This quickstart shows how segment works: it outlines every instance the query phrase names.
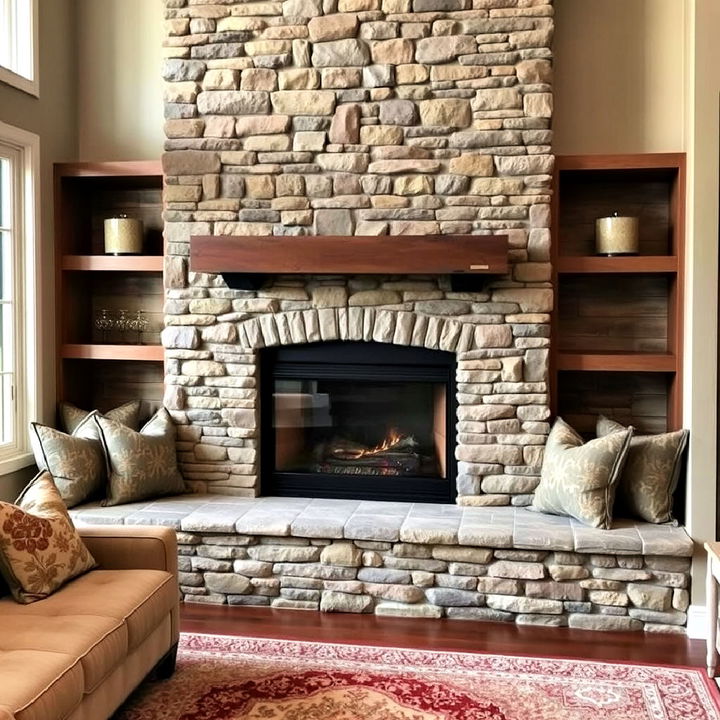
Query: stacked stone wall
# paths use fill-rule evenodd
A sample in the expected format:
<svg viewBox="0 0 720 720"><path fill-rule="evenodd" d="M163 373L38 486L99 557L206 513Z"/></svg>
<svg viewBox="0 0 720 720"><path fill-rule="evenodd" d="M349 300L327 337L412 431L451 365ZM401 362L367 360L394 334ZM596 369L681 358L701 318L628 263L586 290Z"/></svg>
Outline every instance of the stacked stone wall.
<svg viewBox="0 0 720 720"><path fill-rule="evenodd" d="M513 622L524 625L568 626L579 629L684 633L689 597L689 557L598 554L372 541L341 541L179 532L181 594L186 602L265 606L333 612L373 613L377 615Z"/></svg>
<svg viewBox="0 0 720 720"><path fill-rule="evenodd" d="M244 2L220 0L165 0L166 230L166 403L180 427L178 448L184 473L196 490L241 495L258 494L257 353L264 345L359 339L445 349L459 353L458 488L462 504L527 504L535 487L548 427L547 351L552 303L549 222L549 190L553 160L550 143L552 6L541 0L286 0L282 2ZM219 276L190 273L187 260L191 235L293 235L301 249L303 235L458 234L503 233L509 236L511 272L479 293L454 293L445 277L281 277L259 292L230 291Z"/></svg>

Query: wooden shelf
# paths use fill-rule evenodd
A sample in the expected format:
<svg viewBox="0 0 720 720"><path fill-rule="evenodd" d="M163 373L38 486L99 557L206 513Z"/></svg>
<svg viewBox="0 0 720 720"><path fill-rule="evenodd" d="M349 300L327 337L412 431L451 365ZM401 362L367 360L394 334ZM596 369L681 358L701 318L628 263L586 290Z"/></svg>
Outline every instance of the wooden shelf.
<svg viewBox="0 0 720 720"><path fill-rule="evenodd" d="M596 274L605 273L609 274L634 273L641 273L672 274L677 272L678 266L678 258L670 255L661 256L617 256L613 257L595 256L560 256L557 260L557 273L562 274Z"/></svg>
<svg viewBox="0 0 720 720"><path fill-rule="evenodd" d="M68 271L118 271L141 272L163 272L163 256L139 255L116 256L110 255L63 255L61 263L62 269Z"/></svg>
<svg viewBox="0 0 720 720"><path fill-rule="evenodd" d="M561 352L557 355L556 370L561 371L655 372L677 372L677 361L674 355L667 353L597 353Z"/></svg>
<svg viewBox="0 0 720 720"><path fill-rule="evenodd" d="M121 161L93 162L59 163L55 165L57 175L67 177L113 179L125 177L155 177L162 179L163 172L161 161Z"/></svg>
<svg viewBox="0 0 720 720"><path fill-rule="evenodd" d="M269 274L428 274L506 274L508 270L508 238L504 235L451 235L401 236L321 236L307 237L203 236L192 237L190 243L190 267L194 272Z"/></svg>
<svg viewBox="0 0 720 720"><path fill-rule="evenodd" d="M122 344L118 345L104 344L64 344L61 351L62 357L66 359L109 360L133 360L162 362L164 358L164 348L160 345L142 345Z"/></svg>

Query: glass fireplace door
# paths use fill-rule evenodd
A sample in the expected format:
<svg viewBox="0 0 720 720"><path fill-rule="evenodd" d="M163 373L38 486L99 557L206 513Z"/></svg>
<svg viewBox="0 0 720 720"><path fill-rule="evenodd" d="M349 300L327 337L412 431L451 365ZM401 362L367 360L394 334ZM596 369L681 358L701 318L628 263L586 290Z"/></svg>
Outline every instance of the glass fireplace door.
<svg viewBox="0 0 720 720"><path fill-rule="evenodd" d="M261 432L263 493L315 497L343 497L450 502L454 484L451 440L454 412L449 412L454 396L454 357L447 353L366 343L335 343L274 350L262 365L262 423Z"/></svg>

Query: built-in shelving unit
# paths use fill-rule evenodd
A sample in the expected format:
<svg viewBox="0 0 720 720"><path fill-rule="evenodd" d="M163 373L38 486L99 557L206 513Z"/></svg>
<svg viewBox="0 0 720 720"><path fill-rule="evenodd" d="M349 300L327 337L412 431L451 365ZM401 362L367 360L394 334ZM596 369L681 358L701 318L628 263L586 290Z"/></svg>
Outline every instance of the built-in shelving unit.
<svg viewBox="0 0 720 720"><path fill-rule="evenodd" d="M553 408L582 432L592 434L597 415L601 412L646 432L660 432L682 426L681 404L685 157L681 154L652 154L646 155L560 156L556 159L553 210L553 277L556 293L551 364ZM607 257L595 255L595 219L614 214L638 216L640 247L638 255Z"/></svg>
<svg viewBox="0 0 720 720"><path fill-rule="evenodd" d="M151 408L162 400L163 352L159 339L162 322L163 287L162 190L162 170L159 162L61 163L55 166L55 206L58 376L57 381L58 400L68 400L84 407L107 408L130 399L146 400ZM144 229L143 255L105 256L103 226L105 218L124 215L142 220ZM104 309L111 316L125 310L130 316L141 310L148 321L147 330L141 334L133 331L97 328L96 319Z"/></svg>

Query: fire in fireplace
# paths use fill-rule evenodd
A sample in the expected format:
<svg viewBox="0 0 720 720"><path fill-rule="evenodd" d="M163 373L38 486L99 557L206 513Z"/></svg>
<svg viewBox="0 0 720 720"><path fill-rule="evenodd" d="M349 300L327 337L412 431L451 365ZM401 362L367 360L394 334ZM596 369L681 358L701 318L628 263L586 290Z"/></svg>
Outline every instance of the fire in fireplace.
<svg viewBox="0 0 720 720"><path fill-rule="evenodd" d="M261 474L263 494L297 496L444 502L455 500L454 434L455 400L455 359L452 353L374 343L321 343L262 350L261 360Z"/></svg>

